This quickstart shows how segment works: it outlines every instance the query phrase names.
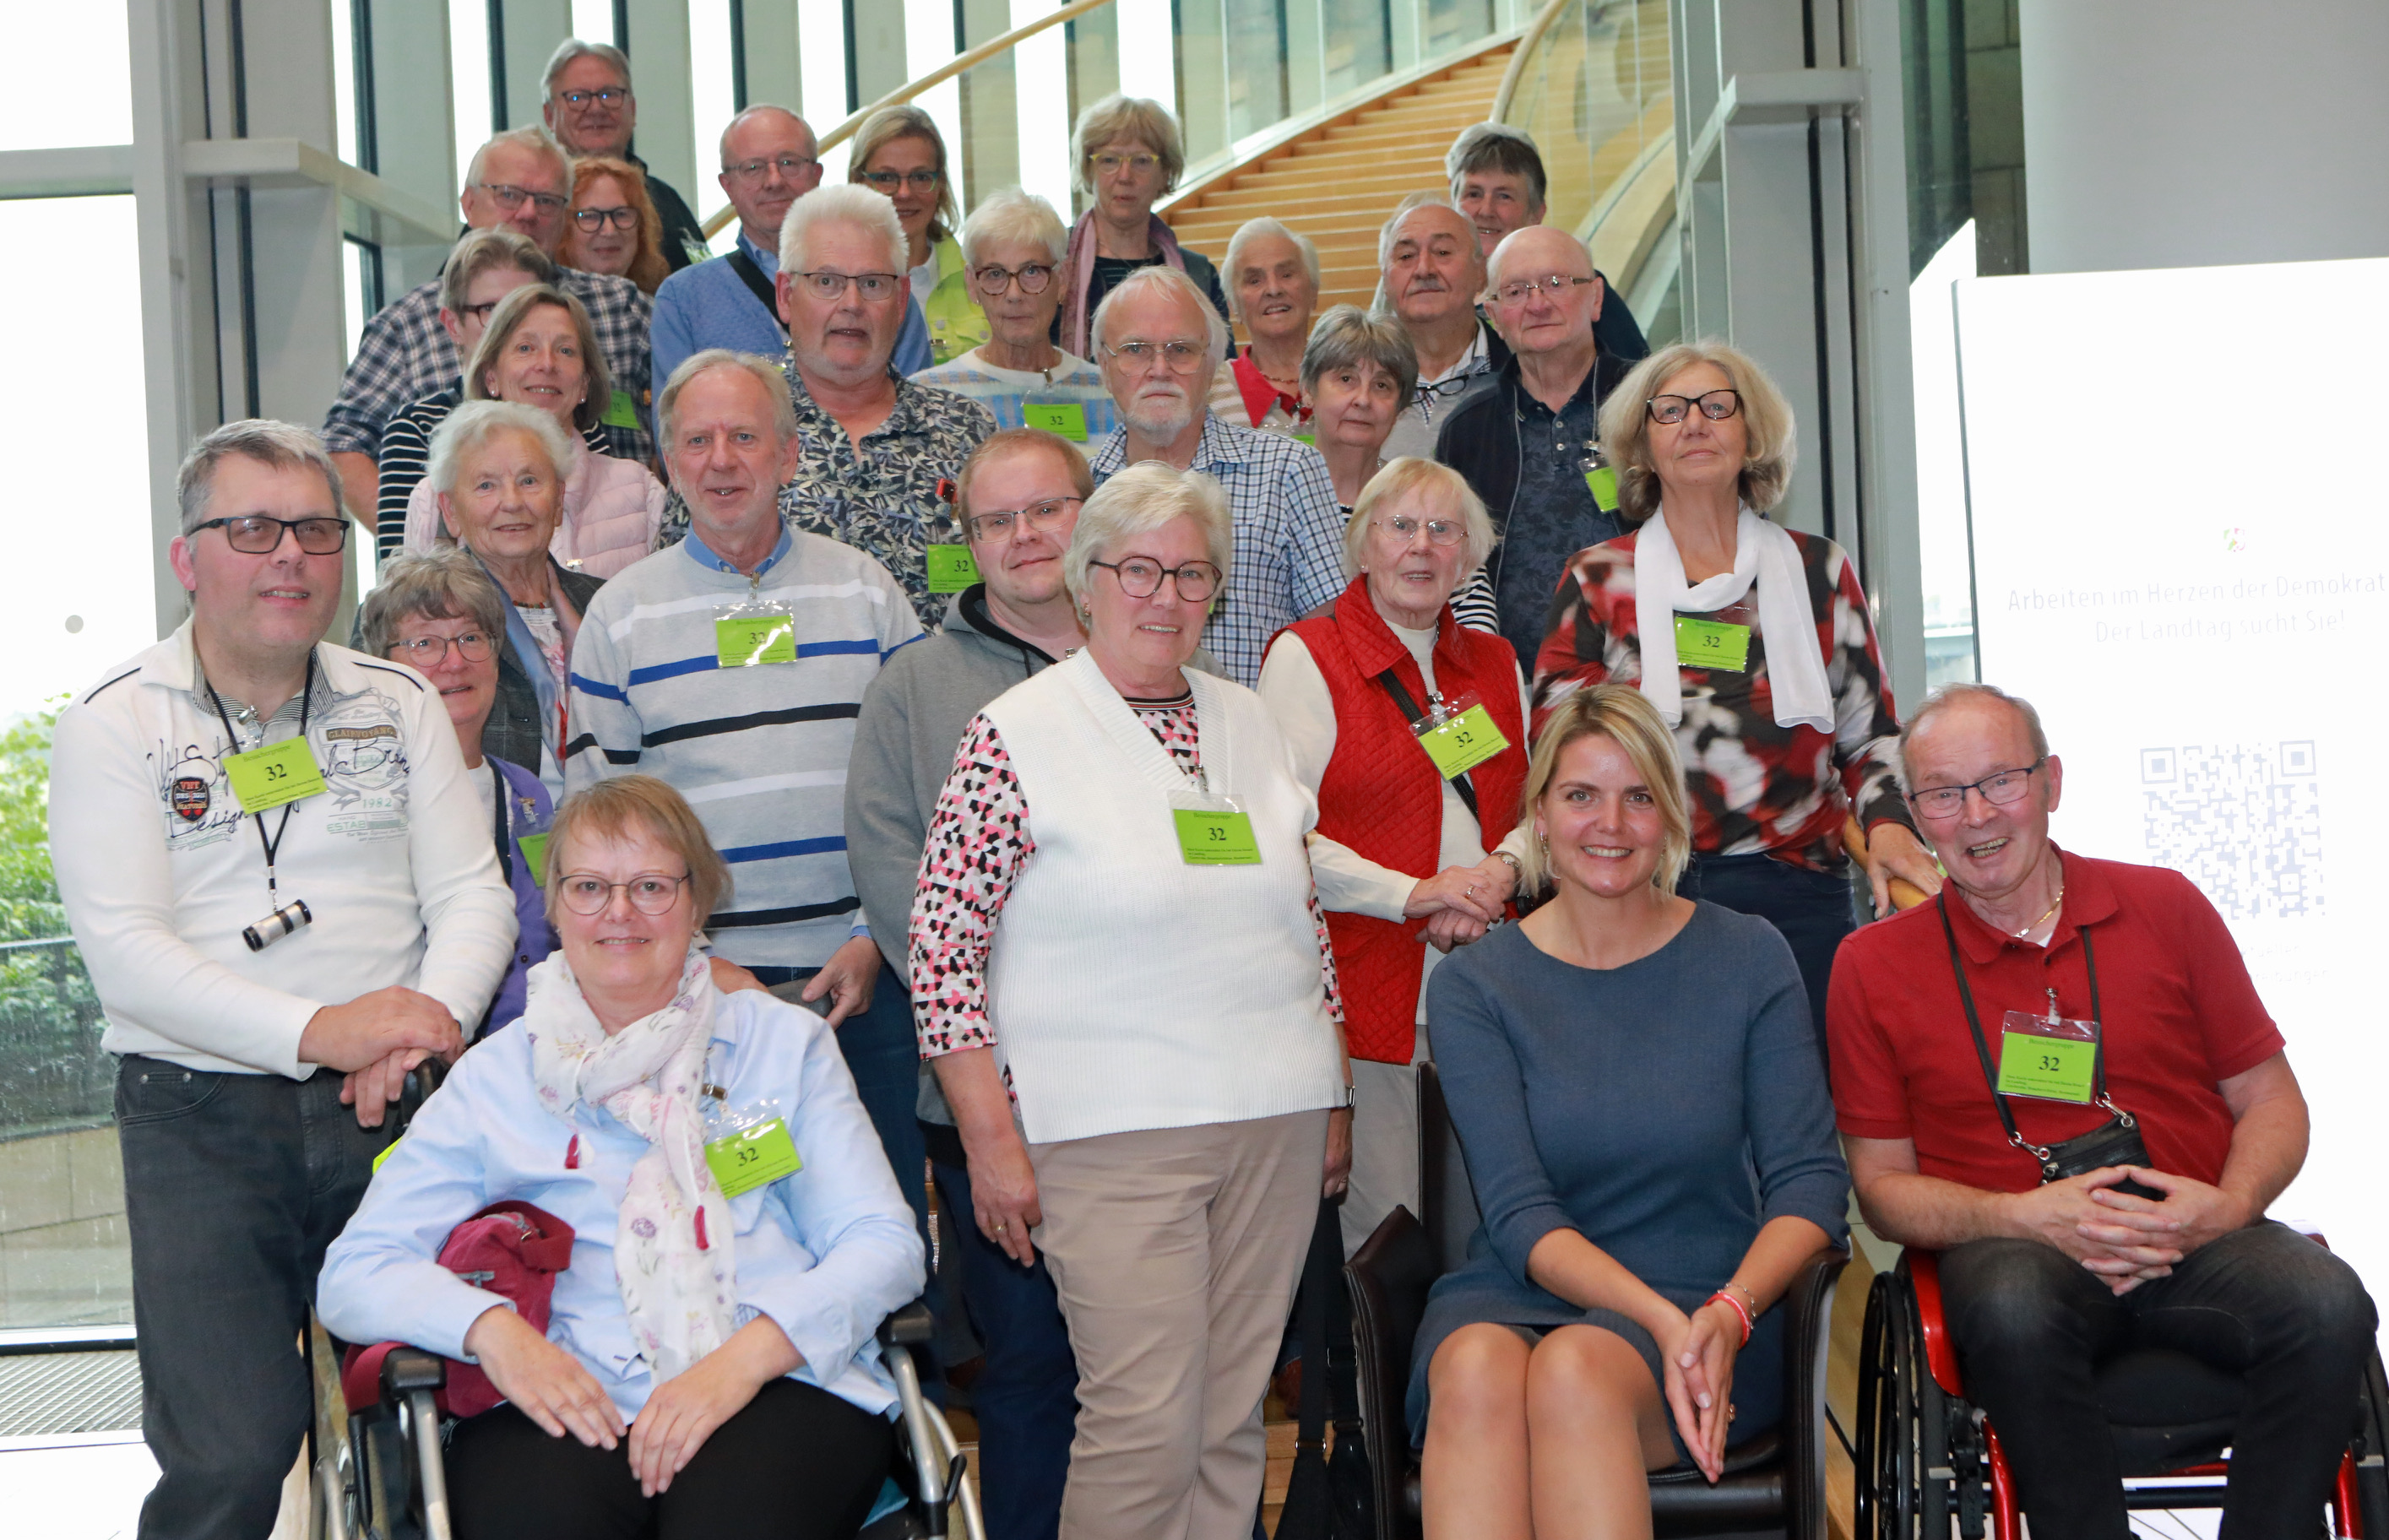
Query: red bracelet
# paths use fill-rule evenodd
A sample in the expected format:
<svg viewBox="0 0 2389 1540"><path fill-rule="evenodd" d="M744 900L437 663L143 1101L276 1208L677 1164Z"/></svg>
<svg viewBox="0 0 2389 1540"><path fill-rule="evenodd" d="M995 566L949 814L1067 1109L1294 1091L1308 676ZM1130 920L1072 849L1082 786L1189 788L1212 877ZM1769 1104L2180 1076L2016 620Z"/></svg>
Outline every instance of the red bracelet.
<svg viewBox="0 0 2389 1540"><path fill-rule="evenodd" d="M1754 1330L1754 1323L1747 1308L1729 1290L1721 1288L1706 1300L1703 1305L1721 1300L1728 1304L1741 1322L1743 1330L1741 1346L1746 1346Z"/></svg>

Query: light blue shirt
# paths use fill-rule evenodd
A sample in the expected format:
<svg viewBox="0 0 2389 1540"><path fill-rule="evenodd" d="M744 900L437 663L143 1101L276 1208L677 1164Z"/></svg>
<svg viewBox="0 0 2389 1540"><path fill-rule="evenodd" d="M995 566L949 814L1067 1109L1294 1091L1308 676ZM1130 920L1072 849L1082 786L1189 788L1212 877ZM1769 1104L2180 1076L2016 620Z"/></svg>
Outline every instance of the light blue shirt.
<svg viewBox="0 0 2389 1540"><path fill-rule="evenodd" d="M613 1253L619 1210L632 1169L650 1146L611 1114L576 1103L569 1124L545 1109L536 1097L530 1057L541 1013L535 1004L514 1028L474 1046L416 1115L326 1259L317 1306L328 1329L348 1342L402 1341L460 1360L465 1334L485 1310L508 1303L440 1266L435 1257L452 1228L499 1199L526 1200L573 1227L572 1265L556 1278L547 1336L592 1371L627 1419L635 1417L654 1387L621 1305ZM819 1016L757 991L717 995L708 1078L725 1088L734 1112L775 1100L803 1165L796 1174L731 1200L737 1300L735 1326L768 1315L803 1356L792 1378L815 1384L869 1412L887 1413L897 1395L875 1339L878 1324L924 1288L924 1246L832 1032ZM577 1134L577 1165L565 1165Z"/></svg>
<svg viewBox="0 0 2389 1540"><path fill-rule="evenodd" d="M1048 403L1072 402L1080 406L1083 414L1082 451L1100 445L1118 425L1115 403L1096 365L1060 350L1056 367L1043 371L1017 371L987 363L976 348L944 363L911 375L915 383L947 390L978 401L992 413L1001 429L1025 426L1025 404L1031 401Z"/></svg>
<svg viewBox="0 0 2389 1540"><path fill-rule="evenodd" d="M775 314L764 307L723 257L695 264L669 276L654 296L650 339L651 372L658 396L677 366L695 352L709 348L725 348L778 361L786 357L788 344ZM926 322L918 299L908 299L905 319L894 346L891 362L896 374L908 375L929 366L933 358ZM752 244L742 230L736 243L769 280L777 277L778 255Z"/></svg>

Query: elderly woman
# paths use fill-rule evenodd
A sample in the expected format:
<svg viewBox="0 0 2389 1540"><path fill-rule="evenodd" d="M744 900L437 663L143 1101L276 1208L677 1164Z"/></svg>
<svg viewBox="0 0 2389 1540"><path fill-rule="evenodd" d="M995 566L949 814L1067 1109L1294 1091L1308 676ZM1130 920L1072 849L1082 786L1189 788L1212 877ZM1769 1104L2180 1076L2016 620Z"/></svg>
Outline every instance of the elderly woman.
<svg viewBox="0 0 2389 1540"><path fill-rule="evenodd" d="M1313 406L1301 370L1321 286L1320 259L1312 241L1266 215L1245 223L1229 241L1225 264L1233 320L1241 322L1249 343L1245 351L1224 363L1214 378L1209 405L1214 414L1235 425L1311 439Z"/></svg>
<svg viewBox="0 0 2389 1540"><path fill-rule="evenodd" d="M1808 1256L1843 1236L1848 1185L1795 965L1781 936L1763 923L1675 893L1693 832L1669 729L1632 688L1607 684L1571 695L1543 725L1527 778L1527 882L1555 890L1551 901L1439 966L1428 989L1437 1066L1483 1217L1463 1266L1436 1282L1420 1327L1410 1395L1410 1427L1424 1441L1423 1518L1428 1540L1651 1534L1645 1473L1688 1461L1715 1482L1727 1448L1777 1423L1784 1412L1782 1314L1770 1311Z"/></svg>
<svg viewBox="0 0 2389 1540"><path fill-rule="evenodd" d="M1417 375L1417 359L1407 330L1390 315L1372 313L1353 305L1337 305L1322 314L1309 334L1299 363L1300 393L1310 402L1316 447L1326 463L1341 511L1349 515L1363 490L1384 467L1383 450L1395 419L1410 398Z"/></svg>
<svg viewBox="0 0 2389 1540"><path fill-rule="evenodd" d="M1106 438L1115 425L1114 404L1095 364L1059 350L1052 340L1053 324L1064 291L1055 278L1067 253L1067 230L1047 200L1014 186L982 199L962 229L961 244L967 271L983 307L990 336L975 349L912 376L916 383L966 396L989 409L1001 428L1041 427L1082 445Z"/></svg>
<svg viewBox="0 0 2389 1540"><path fill-rule="evenodd" d="M558 255L563 265L586 272L626 277L650 298L672 269L665 253L662 222L648 194L647 179L638 168L614 157L595 156L576 159L569 219Z"/></svg>
<svg viewBox="0 0 2389 1540"><path fill-rule="evenodd" d="M1346 528L1344 555L1351 584L1332 606L1278 633L1258 683L1292 752L1295 771L1319 803L1309 851L1335 954L1356 1091L1353 1168L1340 1220L1348 1254L1398 1204L1419 1210L1415 1065L1429 1057L1423 986L1443 952L1482 936L1511 897L1527 841L1514 830L1527 765L1526 688L1514 653L1496 637L1458 626L1450 604L1453 592L1480 567L1495 539L1486 509L1458 473L1430 461L1402 457L1377 475L1359 498Z"/></svg>
<svg viewBox="0 0 2389 1540"><path fill-rule="evenodd" d="M964 248L952 233L959 212L948 175L946 148L935 121L926 109L907 104L887 107L870 116L856 133L850 157L849 182L866 185L891 200L907 241L905 266L911 298L921 306L927 324L933 364L944 364L987 340L990 328L978 302Z"/></svg>
<svg viewBox="0 0 2389 1540"><path fill-rule="evenodd" d="M1073 146L1079 190L1089 197L1089 210L1071 232L1064 271L1066 286L1054 340L1076 356L1092 358L1092 319L1105 296L1135 268L1165 263L1190 275L1222 317L1229 310L1216 269L1204 254L1182 247L1169 226L1151 211L1156 200L1174 186L1185 165L1177 120L1157 102L1114 94L1083 109L1074 129Z"/></svg>
<svg viewBox="0 0 2389 1540"><path fill-rule="evenodd" d="M565 438L565 452L555 467L563 476L562 501L552 549L559 560L603 579L613 576L654 549L666 505L666 490L644 465L595 452L577 438L598 426L610 398L607 371L586 311L575 296L542 284L517 289L498 306L466 366L465 394L468 401L505 401L532 407L550 416ZM405 542L408 550L425 550L436 540L441 519L435 490L427 481L409 495Z"/></svg>
<svg viewBox="0 0 2389 1540"><path fill-rule="evenodd" d="M924 1254L904 1200L825 1023L761 991L717 992L696 940L730 877L685 801L660 780L630 775L585 789L559 808L546 852L547 906L560 951L531 970L521 1025L468 1052L393 1149L326 1261L317 1302L328 1328L348 1341L399 1340L477 1364L506 1403L457 1424L446 1455L460 1537L716 1531L729 1515L772 1514L775 1534L853 1536L891 1468L895 1388L873 1339L877 1322L922 1288ZM434 1260L448 1231L494 1202L527 1201L573 1229L572 1264L556 1277L544 1335L499 1296ZM763 1152L752 1165L718 1159L732 1142Z"/></svg>
<svg viewBox="0 0 2389 1540"><path fill-rule="evenodd" d="M999 696L971 720L929 826L909 937L920 1042L957 1117L980 1231L1025 1265L1043 1250L1080 1366L1080 1409L1060 1526L1070 1536L1241 1540L1251 1533L1265 1466L1260 1406L1320 1200L1344 1187L1350 1129L1333 962L1303 848L1312 804L1267 708L1252 692L1186 667L1233 555L1226 497L1208 477L1146 462L1118 473L1085 503L1064 561L1065 583L1088 629L1085 648Z"/></svg>
<svg viewBox="0 0 2389 1540"><path fill-rule="evenodd" d="M1639 364L1609 395L1599 415L1601 446L1618 477L1619 515L1634 531L1580 553L1569 562L1553 623L1537 655L1535 696L1538 719L1576 689L1611 680L1635 684L1673 731L1689 774L1694 821L1687 893L1771 921L1790 944L1808 990L1811 1025L1821 1052L1826 987L1836 947L1854 923L1843 831L1853 808L1867 832L1875 910L1889 913L1888 881L1897 875L1933 894L1940 883L1902 796L1896 750L1899 726L1856 568L1833 541L1774 526L1762 515L1783 497L1794 468L1794 423L1788 404L1757 363L1731 347L1705 341L1673 346Z"/></svg>

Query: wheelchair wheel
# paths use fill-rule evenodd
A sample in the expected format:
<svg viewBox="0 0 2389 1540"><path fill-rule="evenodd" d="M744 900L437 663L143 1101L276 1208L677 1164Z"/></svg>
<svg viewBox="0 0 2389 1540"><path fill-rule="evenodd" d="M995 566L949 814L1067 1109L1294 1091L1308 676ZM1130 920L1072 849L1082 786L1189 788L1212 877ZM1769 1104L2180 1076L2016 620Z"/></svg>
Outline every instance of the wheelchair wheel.
<svg viewBox="0 0 2389 1540"><path fill-rule="evenodd" d="M2389 1535L2389 1466L2383 1463L2389 1457L2389 1377L2385 1377L2383 1360L2377 1350L2370 1355L2360 1393L2362 1404L2358 1437L2355 1445L2357 1496L2363 1535Z"/></svg>
<svg viewBox="0 0 2389 1540"><path fill-rule="evenodd" d="M1914 1295L1903 1275L1889 1273L1878 1276L1872 1284L1862 1327L1857 1432L1855 1529L1859 1540L1941 1540L1949 1534L1956 1471L1949 1437L1953 1408L1971 1430L1971 1417L1961 1405L1955 1409L1934 1380L1927 1364ZM1979 1518L1972 1533L1980 1534Z"/></svg>

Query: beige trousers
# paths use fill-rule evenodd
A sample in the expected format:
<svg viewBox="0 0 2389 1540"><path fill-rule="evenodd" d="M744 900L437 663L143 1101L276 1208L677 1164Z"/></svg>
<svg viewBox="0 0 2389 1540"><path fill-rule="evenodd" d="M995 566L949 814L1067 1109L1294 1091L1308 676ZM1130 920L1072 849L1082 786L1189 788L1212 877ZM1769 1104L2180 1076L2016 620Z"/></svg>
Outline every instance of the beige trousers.
<svg viewBox="0 0 2389 1540"><path fill-rule="evenodd" d="M1426 1025L1415 1027L1413 1058L1409 1064L1384 1063L1355 1057L1349 1062L1355 1088L1352 1165L1348 1191L1338 1209L1343 1253L1348 1260L1396 1206L1406 1206L1415 1218L1422 1213L1416 1066L1431 1058Z"/></svg>
<svg viewBox="0 0 2389 1540"><path fill-rule="evenodd" d="M1327 1115L1323 1110L1234 1123L1131 1132L1028 1146L1043 1218L1034 1237L1054 1277L1080 1372L1079 1412L1061 1516L1061 1540L1250 1540L1267 1458L1260 1409L1319 1208Z"/></svg>

